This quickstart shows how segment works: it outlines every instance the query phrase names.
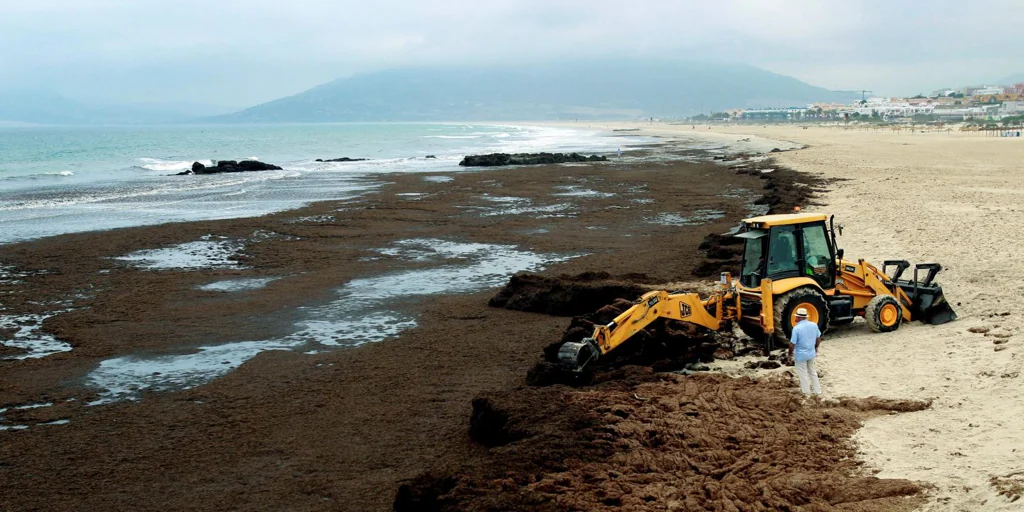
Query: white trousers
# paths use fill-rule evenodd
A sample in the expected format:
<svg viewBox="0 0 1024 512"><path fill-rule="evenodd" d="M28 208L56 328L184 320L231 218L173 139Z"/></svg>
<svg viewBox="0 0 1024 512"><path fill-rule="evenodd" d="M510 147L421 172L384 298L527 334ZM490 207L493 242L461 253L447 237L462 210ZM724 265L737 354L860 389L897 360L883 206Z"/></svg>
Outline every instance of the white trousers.
<svg viewBox="0 0 1024 512"><path fill-rule="evenodd" d="M801 391L804 395L808 395L812 393L816 395L820 395L821 391L819 379L815 366L815 358L811 358L810 360L795 362L795 368L799 379Z"/></svg>

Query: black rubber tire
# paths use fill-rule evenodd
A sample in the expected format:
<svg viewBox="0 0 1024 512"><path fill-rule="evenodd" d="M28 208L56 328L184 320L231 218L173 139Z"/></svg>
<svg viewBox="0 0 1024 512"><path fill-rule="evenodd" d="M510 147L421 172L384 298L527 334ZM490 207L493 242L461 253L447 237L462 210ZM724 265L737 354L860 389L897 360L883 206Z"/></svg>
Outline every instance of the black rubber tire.
<svg viewBox="0 0 1024 512"><path fill-rule="evenodd" d="M818 310L818 328L823 335L828 329L830 317L830 311L824 295L821 291L811 287L802 287L782 294L774 298L774 311L775 337L777 342L782 345L788 345L793 326L789 321L798 305L805 303L811 304Z"/></svg>
<svg viewBox="0 0 1024 512"><path fill-rule="evenodd" d="M876 295L867 305L865 311L865 318L873 332L891 332L897 330L900 326L902 322L903 308L895 298L889 295ZM887 326L883 324L880 318L880 314L883 306L887 304L891 304L895 305L899 313L895 322L892 326Z"/></svg>

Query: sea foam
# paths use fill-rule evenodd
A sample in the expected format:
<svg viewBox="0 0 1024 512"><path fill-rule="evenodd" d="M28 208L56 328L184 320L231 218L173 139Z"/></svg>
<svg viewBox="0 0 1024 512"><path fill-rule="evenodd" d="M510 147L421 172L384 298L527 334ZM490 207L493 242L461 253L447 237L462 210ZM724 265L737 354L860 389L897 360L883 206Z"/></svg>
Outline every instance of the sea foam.
<svg viewBox="0 0 1024 512"><path fill-rule="evenodd" d="M194 162L198 162L208 166L213 166L212 160L181 160L177 161L169 160L164 160L152 158L140 158L141 165L138 167L149 170L163 172L178 172L191 169Z"/></svg>

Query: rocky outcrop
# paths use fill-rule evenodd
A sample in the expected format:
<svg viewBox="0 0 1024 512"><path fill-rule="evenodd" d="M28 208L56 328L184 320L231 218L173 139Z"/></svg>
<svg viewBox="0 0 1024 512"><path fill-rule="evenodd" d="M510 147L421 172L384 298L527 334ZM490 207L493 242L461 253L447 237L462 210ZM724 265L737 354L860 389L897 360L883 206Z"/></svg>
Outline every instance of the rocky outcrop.
<svg viewBox="0 0 1024 512"><path fill-rule="evenodd" d="M365 161L369 159L364 158L357 158L341 157L343 158L329 159L316 159L315 162L352 162Z"/></svg>
<svg viewBox="0 0 1024 512"><path fill-rule="evenodd" d="M495 153L483 155L468 155L460 162L459 166L483 166L481 167L516 165L535 165L556 164L576 162L593 162L608 161L606 156L592 155L588 157L577 153L564 154L560 153L522 153L516 154Z"/></svg>
<svg viewBox="0 0 1024 512"><path fill-rule="evenodd" d="M225 160L223 161L217 161L215 166L206 166L199 162L193 162L192 169L176 174L179 175L210 174L240 172L247 172L277 170L283 170L278 166L254 160L247 160L239 161Z"/></svg>

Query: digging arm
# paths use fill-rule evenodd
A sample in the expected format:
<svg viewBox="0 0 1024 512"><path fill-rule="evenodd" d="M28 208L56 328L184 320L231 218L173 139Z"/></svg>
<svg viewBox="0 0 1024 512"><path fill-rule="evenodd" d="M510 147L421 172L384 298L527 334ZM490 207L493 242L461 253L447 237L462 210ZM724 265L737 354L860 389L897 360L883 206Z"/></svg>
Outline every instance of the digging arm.
<svg viewBox="0 0 1024 512"><path fill-rule="evenodd" d="M715 330L719 330L721 323L721 303L716 297L703 302L697 294L690 293L680 294L670 294L665 291L654 291L646 294L639 299L638 303L618 316L608 325L596 326L592 338L601 350L602 355L609 353L658 318L681 320ZM716 314L708 314L707 305L715 305Z"/></svg>
<svg viewBox="0 0 1024 512"><path fill-rule="evenodd" d="M703 301L698 294L691 293L670 294L666 291L653 291L644 295L630 308L618 316L609 324L596 326L592 336L580 342L566 342L559 351L559 359L572 370L579 372L589 363L615 349L659 318L679 320L702 326L716 331L720 329L722 323L724 302L723 295L717 294Z"/></svg>

